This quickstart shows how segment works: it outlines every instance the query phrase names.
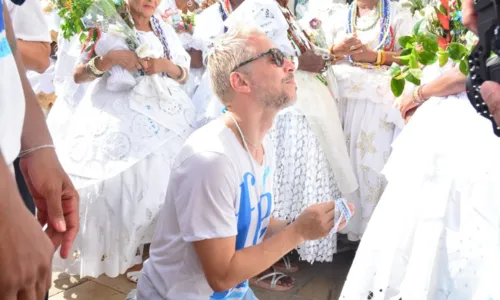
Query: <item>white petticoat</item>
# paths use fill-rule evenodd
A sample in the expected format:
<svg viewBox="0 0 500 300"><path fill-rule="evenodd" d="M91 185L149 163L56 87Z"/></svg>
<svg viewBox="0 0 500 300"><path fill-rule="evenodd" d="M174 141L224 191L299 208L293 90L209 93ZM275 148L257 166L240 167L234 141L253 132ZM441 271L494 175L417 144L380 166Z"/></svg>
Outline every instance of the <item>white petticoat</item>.
<svg viewBox="0 0 500 300"><path fill-rule="evenodd" d="M500 219L500 139L493 135L490 122L477 115L463 92L458 96L431 99L420 108L393 145L393 152L384 172L389 183L374 213L362 240L342 293L341 299L370 299L441 300L490 299L498 290L491 278L498 278L498 263L500 259L499 231Z"/></svg>
<svg viewBox="0 0 500 300"><path fill-rule="evenodd" d="M112 178L103 181L93 182L80 177L72 176L72 180L76 186L87 186L78 190L83 201L80 202L80 221L81 227L72 249L72 253L69 259L63 260L56 254L53 261L53 270L83 276L97 277L103 273L112 278L124 273L127 269L134 265L142 262L142 245L151 242L155 227L158 213L163 204L168 184L172 164L185 139L180 137L176 137L169 140L165 145L123 172Z"/></svg>

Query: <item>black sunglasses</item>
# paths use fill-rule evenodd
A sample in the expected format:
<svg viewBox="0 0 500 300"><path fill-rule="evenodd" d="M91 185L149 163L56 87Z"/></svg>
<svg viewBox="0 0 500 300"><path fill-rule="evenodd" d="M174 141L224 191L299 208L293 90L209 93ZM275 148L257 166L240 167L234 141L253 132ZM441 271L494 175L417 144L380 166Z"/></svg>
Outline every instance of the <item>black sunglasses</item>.
<svg viewBox="0 0 500 300"><path fill-rule="evenodd" d="M273 61L274 64L279 67L282 67L284 63L285 59L289 59L295 65L295 69L297 66L296 57L293 57L287 56L279 49L275 48L271 48L271 49L255 56L237 65L233 70L233 73L237 69L252 62L261 58L269 55L272 57Z"/></svg>

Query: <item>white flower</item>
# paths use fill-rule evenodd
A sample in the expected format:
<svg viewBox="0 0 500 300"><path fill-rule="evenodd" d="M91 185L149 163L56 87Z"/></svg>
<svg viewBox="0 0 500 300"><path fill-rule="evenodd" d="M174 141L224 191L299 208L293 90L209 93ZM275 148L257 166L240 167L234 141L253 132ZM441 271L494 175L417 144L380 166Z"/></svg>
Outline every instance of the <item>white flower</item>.
<svg viewBox="0 0 500 300"><path fill-rule="evenodd" d="M436 19L437 17L434 7L430 6L426 6L424 9L424 13L425 19L430 20Z"/></svg>
<svg viewBox="0 0 500 300"><path fill-rule="evenodd" d="M121 26L114 24L110 24L108 28L108 34L124 38L126 38L125 34Z"/></svg>

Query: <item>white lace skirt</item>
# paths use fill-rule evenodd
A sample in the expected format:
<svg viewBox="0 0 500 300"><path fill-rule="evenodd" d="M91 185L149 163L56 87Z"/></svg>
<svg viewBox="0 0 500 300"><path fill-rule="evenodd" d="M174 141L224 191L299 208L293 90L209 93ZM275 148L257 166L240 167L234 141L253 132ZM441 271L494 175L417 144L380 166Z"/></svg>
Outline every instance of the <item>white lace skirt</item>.
<svg viewBox="0 0 500 300"><path fill-rule="evenodd" d="M373 212L386 186L386 181L381 172L390 155L392 142L399 131L395 125L399 112L393 108L391 104L376 103L366 99L341 98L338 104L351 162L359 184L359 189L345 198L356 206L356 214L351 220L343 232L348 234L349 239L355 241L360 239L366 228Z"/></svg>
<svg viewBox="0 0 500 300"><path fill-rule="evenodd" d="M296 217L306 208L312 204L329 201L342 197L332 171L317 138L310 128L305 116L298 113L292 107L277 115L274 126L270 133L276 148L275 197L274 202L274 217L281 219L287 219ZM332 234L327 237L316 241L309 241L299 246L297 250L302 260L310 262L327 262L332 261L333 256L336 252L336 234Z"/></svg>
<svg viewBox="0 0 500 300"><path fill-rule="evenodd" d="M500 184L500 139L493 135L490 122L477 115L463 93L458 98L454 96L430 100L420 108L395 142L393 152L384 172L389 182L364 235L343 289L341 299L404 300L441 300L498 299L498 282L500 255Z"/></svg>
<svg viewBox="0 0 500 300"><path fill-rule="evenodd" d="M56 252L53 264L54 271L97 277L103 273L113 278L123 273L132 266L142 262L142 245L151 242L158 213L164 202L172 164L185 139L180 137L171 139L159 149L116 176L102 182L89 182L82 178L72 178L76 186L87 186L78 190L80 197L80 230L72 250L73 256L66 260L62 260Z"/></svg>

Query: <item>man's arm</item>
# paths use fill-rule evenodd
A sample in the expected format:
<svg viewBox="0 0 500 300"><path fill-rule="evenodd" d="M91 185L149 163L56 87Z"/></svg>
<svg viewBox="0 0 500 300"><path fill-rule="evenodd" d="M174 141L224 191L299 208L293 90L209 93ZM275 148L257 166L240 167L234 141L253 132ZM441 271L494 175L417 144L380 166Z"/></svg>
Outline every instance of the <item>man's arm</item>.
<svg viewBox="0 0 500 300"><path fill-rule="evenodd" d="M15 59L21 80L25 97L26 109L21 142L21 149L24 150L39 146L52 144L52 140L50 136L42 109L39 105L36 97L26 76L26 72L23 63L19 50L16 44L16 40L9 14L6 14L6 29L8 41Z"/></svg>
<svg viewBox="0 0 500 300"><path fill-rule="evenodd" d="M194 242L193 244L202 266L207 280L212 289L217 292L222 292L234 287L240 283L261 273L275 263L282 257L299 245L305 241L296 224L292 224L280 232L274 235L255 246L250 247L235 251L236 237L213 239Z"/></svg>

